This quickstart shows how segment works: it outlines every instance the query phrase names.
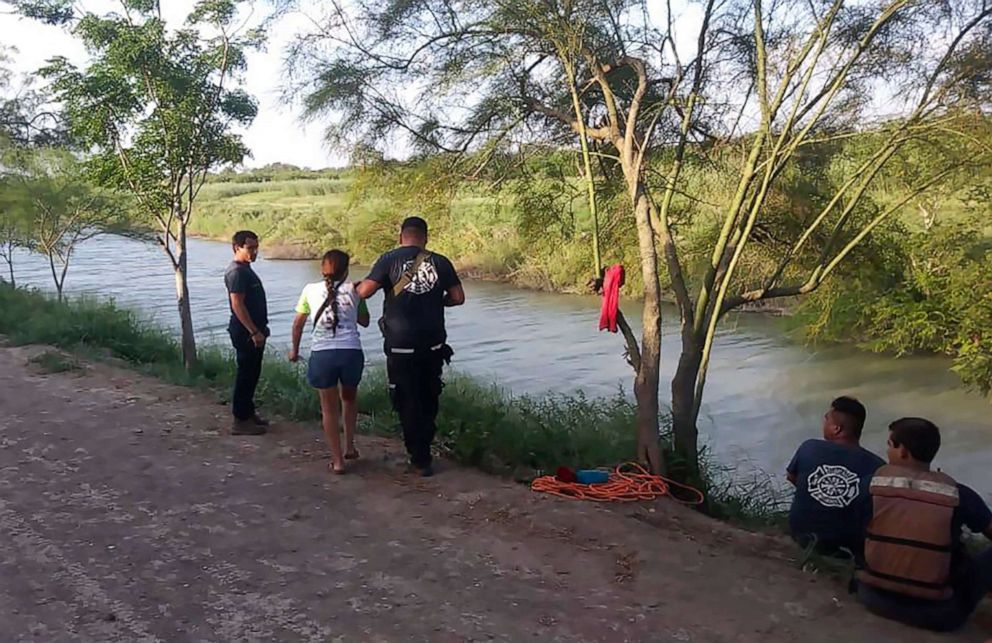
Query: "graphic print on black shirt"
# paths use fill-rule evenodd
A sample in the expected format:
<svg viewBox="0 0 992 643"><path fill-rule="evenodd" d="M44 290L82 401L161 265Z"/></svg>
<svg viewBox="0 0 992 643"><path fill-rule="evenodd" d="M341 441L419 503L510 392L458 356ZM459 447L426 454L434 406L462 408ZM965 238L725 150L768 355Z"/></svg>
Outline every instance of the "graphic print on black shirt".
<svg viewBox="0 0 992 643"><path fill-rule="evenodd" d="M871 515L870 482L874 472L885 463L880 457L860 447L850 447L818 439L812 439L802 443L786 469L796 477L796 490L789 516L790 528L795 535L815 534L822 540L834 542L860 539Z"/></svg>
<svg viewBox="0 0 992 643"><path fill-rule="evenodd" d="M225 283L229 295L233 293L244 295L246 308L253 322L268 337L268 325L266 296L261 280L251 267L250 263L233 261L228 267L225 273ZM240 333L248 332L234 313L229 296L229 305L231 309L231 315L229 323L229 331Z"/></svg>
<svg viewBox="0 0 992 643"><path fill-rule="evenodd" d="M394 296L393 287L400 279L405 271L411 269L420 249L413 246L404 246L386 253L379 258L371 270L367 278L378 283L386 295L383 310L386 349L397 348L426 349L445 342L444 300L446 292L461 283L450 261L442 255L433 252L422 262L412 279L398 296Z"/></svg>

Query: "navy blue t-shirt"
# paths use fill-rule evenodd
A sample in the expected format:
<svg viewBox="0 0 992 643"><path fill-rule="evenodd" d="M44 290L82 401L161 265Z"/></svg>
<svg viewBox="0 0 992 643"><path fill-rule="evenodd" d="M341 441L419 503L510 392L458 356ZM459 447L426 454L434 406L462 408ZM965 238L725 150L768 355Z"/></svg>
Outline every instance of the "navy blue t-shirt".
<svg viewBox="0 0 992 643"><path fill-rule="evenodd" d="M864 533L871 516L870 481L876 470L885 463L882 459L864 448L847 446L819 439L810 439L801 445L786 469L795 476L796 492L791 506L789 518L790 529L795 536L815 534L821 542L840 543L863 540Z"/></svg>

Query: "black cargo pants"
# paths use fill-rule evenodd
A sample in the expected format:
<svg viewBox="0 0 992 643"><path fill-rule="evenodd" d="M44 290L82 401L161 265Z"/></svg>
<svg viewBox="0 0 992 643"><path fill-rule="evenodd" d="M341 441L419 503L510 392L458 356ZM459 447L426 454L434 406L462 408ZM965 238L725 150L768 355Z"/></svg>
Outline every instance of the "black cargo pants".
<svg viewBox="0 0 992 643"><path fill-rule="evenodd" d="M387 352L387 373L392 404L400 419L405 444L412 465L419 468L430 466L432 461L431 448L436 432L436 419L439 408L439 399L443 387L442 376L444 358L441 350L405 352L400 348Z"/></svg>

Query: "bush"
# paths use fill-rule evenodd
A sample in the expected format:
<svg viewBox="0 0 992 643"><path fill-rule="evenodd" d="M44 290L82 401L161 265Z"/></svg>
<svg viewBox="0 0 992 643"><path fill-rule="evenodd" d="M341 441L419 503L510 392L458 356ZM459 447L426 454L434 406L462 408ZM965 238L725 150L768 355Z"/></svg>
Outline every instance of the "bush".
<svg viewBox="0 0 992 643"><path fill-rule="evenodd" d="M841 341L855 340L864 349L902 354L926 352L952 356L954 369L966 385L987 394L992 391L992 244L984 234L985 217L973 216L959 220L937 223L932 228L889 239L897 255L888 268L892 276L880 283L836 281L805 301L793 323L803 329L807 337L814 340Z"/></svg>

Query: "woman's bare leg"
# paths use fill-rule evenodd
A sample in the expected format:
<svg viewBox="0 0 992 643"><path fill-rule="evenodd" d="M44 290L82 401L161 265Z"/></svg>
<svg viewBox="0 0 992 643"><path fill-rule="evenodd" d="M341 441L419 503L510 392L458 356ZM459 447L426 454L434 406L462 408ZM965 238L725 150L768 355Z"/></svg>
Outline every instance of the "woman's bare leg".
<svg viewBox="0 0 992 643"><path fill-rule="evenodd" d="M326 389L318 389L322 414L322 424L325 437L331 452L331 466L334 471L339 472L344 470L344 461L340 436L340 430L338 417L339 411L339 397L337 388L328 388Z"/></svg>
<svg viewBox="0 0 992 643"><path fill-rule="evenodd" d="M341 386L340 391L340 395L343 407L343 417L346 451L346 457L353 459L358 457L358 453L355 442L355 437L357 426L357 416L358 412L357 401L357 388Z"/></svg>

